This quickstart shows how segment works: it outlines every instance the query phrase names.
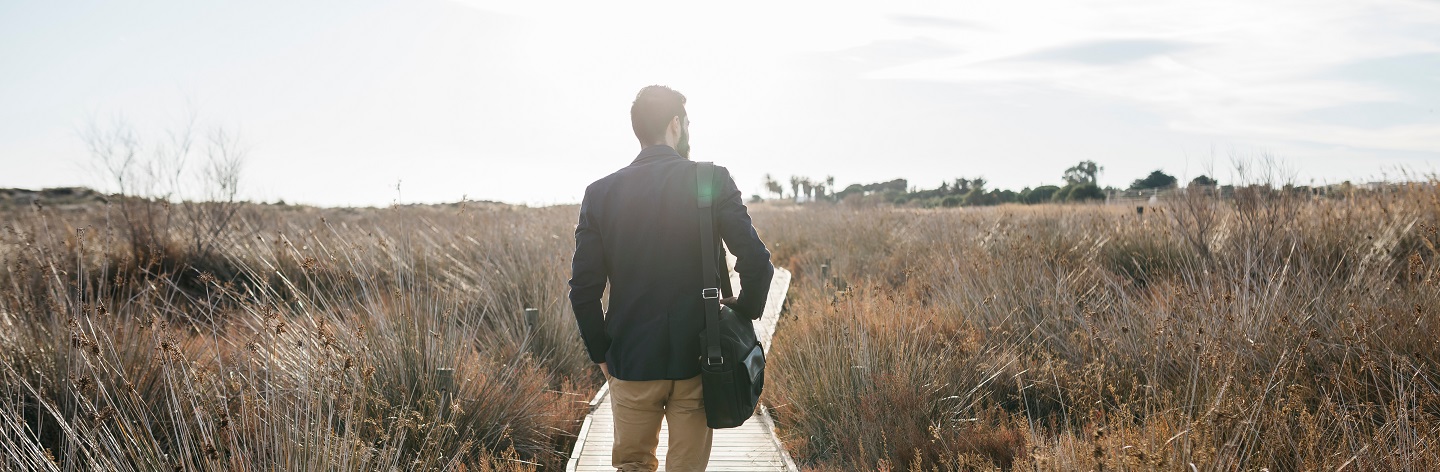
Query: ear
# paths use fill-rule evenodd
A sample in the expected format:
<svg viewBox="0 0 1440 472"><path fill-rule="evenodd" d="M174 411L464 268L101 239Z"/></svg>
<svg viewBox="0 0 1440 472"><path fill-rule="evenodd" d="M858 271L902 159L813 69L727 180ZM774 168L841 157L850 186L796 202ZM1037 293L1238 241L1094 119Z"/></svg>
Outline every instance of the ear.
<svg viewBox="0 0 1440 472"><path fill-rule="evenodd" d="M672 140L678 141L682 133L683 125L679 116L677 116L672 118L671 122L667 125L666 136L667 141Z"/></svg>

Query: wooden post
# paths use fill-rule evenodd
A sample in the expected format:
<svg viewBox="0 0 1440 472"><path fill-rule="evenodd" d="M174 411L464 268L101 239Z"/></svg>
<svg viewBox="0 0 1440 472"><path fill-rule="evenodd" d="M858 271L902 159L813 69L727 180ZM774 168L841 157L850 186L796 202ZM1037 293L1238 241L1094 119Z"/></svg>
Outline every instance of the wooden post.
<svg viewBox="0 0 1440 472"><path fill-rule="evenodd" d="M527 308L524 309L524 319L526 324L527 330L533 329L538 322L538 309L534 308Z"/></svg>
<svg viewBox="0 0 1440 472"><path fill-rule="evenodd" d="M538 309L527 307L523 309L523 318L525 325L524 337L517 353L516 354L517 358L524 355L527 351L529 343L531 340L533 332L538 321Z"/></svg>
<svg viewBox="0 0 1440 472"><path fill-rule="evenodd" d="M440 399L439 408L440 406L439 417L443 419L448 416L454 389L454 368L438 368L435 370L436 388L439 392Z"/></svg>

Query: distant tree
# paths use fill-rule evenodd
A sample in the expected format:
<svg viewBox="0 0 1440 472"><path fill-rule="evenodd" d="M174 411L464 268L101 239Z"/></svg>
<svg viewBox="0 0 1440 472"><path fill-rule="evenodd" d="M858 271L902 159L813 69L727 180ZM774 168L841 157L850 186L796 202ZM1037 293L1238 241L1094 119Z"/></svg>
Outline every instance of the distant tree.
<svg viewBox="0 0 1440 472"><path fill-rule="evenodd" d="M1088 183L1096 185L1099 172L1103 171L1103 167L1097 165L1094 161L1087 160L1081 162L1076 165L1066 169L1062 177L1066 181L1067 185L1071 186Z"/></svg>
<svg viewBox="0 0 1440 472"><path fill-rule="evenodd" d="M1044 185L1031 190L1022 196L1023 203L1030 204L1036 204L1050 201L1062 188L1052 185Z"/></svg>
<svg viewBox="0 0 1440 472"><path fill-rule="evenodd" d="M802 191L806 201L813 200L813 186L809 178L800 178L800 187Z"/></svg>
<svg viewBox="0 0 1440 472"><path fill-rule="evenodd" d="M1105 200L1105 194L1103 190L1093 183L1083 183L1078 185L1072 186L1066 194L1065 199L1070 202L1082 202L1094 200Z"/></svg>
<svg viewBox="0 0 1440 472"><path fill-rule="evenodd" d="M793 200L798 200L801 180L799 176L791 176L789 180L790 186L792 191L791 195Z"/></svg>
<svg viewBox="0 0 1440 472"><path fill-rule="evenodd" d="M884 195L884 201L892 201L900 195L907 195L908 183L907 179L895 179L890 181L865 184L852 184L848 186L843 190L834 194L836 200L844 199L852 195L867 195L879 193Z"/></svg>
<svg viewBox="0 0 1440 472"><path fill-rule="evenodd" d="M987 192L981 187L973 187L970 191L963 196L963 204L966 206L991 206L999 203L998 197L995 193Z"/></svg>
<svg viewBox="0 0 1440 472"><path fill-rule="evenodd" d="M1131 183L1129 190L1139 190L1162 189L1175 187L1178 180L1174 177L1165 173L1161 170L1155 170L1146 177L1142 179L1137 179Z"/></svg>
<svg viewBox="0 0 1440 472"><path fill-rule="evenodd" d="M945 196L941 201L941 205L945 207L956 207L961 205L964 201L962 197L955 195Z"/></svg>
<svg viewBox="0 0 1440 472"><path fill-rule="evenodd" d="M764 186L769 193L774 194L776 199L783 198L783 187L769 174L765 174L764 179Z"/></svg>
<svg viewBox="0 0 1440 472"><path fill-rule="evenodd" d="M954 180L954 184L950 189L951 192L962 195L969 193L972 186L972 181L966 178L958 178Z"/></svg>
<svg viewBox="0 0 1440 472"><path fill-rule="evenodd" d="M896 192L905 193L908 188L908 181L905 179L896 179L889 181L864 185L864 190L868 192Z"/></svg>
<svg viewBox="0 0 1440 472"><path fill-rule="evenodd" d="M986 181L982 178L976 178L965 182L968 189L962 196L962 203L966 206L986 206L998 204L998 200L996 196L986 191L985 187ZM962 180L966 179L958 179L957 181Z"/></svg>
<svg viewBox="0 0 1440 472"><path fill-rule="evenodd" d="M1066 185L1068 186L1061 187L1055 192L1051 196L1051 202L1064 202L1068 201L1068 197L1069 193L1073 190L1075 186L1071 185Z"/></svg>
<svg viewBox="0 0 1440 472"><path fill-rule="evenodd" d="M1193 179L1192 179L1189 185L1192 186L1204 186L1213 187L1218 185L1217 181L1205 175L1201 175Z"/></svg>
<svg viewBox="0 0 1440 472"><path fill-rule="evenodd" d="M907 179L896 179L887 183L891 189L894 189L900 192L907 192L909 188Z"/></svg>
<svg viewBox="0 0 1440 472"><path fill-rule="evenodd" d="M825 188L830 190L833 194L835 187L835 177L831 176L827 176L825 180Z"/></svg>

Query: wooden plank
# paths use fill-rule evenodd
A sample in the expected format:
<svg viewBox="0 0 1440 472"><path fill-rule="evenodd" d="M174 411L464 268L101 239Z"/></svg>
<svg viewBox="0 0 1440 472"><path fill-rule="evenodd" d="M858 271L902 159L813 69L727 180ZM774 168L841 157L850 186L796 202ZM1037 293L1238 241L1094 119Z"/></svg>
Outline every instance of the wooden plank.
<svg viewBox="0 0 1440 472"><path fill-rule="evenodd" d="M778 456L775 448L767 442L744 446L739 446L729 445L712 447L712 456L717 457L725 456L723 457L743 456L747 457ZM657 453L668 451L668 448L657 448ZM595 457L591 455L585 455L584 458Z"/></svg>
<svg viewBox="0 0 1440 472"><path fill-rule="evenodd" d="M753 472L770 471L785 472L789 470L784 465L779 463L771 464L767 463L761 464L726 464L720 465L712 462L705 467L708 472ZM570 470L578 472L613 472L617 469L608 465L585 465Z"/></svg>
<svg viewBox="0 0 1440 472"><path fill-rule="evenodd" d="M769 471L798 472L798 469L776 436L767 409L762 406L755 418L738 428L715 430L712 444L711 459L705 470L714 472ZM614 424L607 382L590 402L590 413L584 421L565 470L578 472L599 471L613 471L610 462L610 447L614 438ZM788 290L791 276L788 270L777 268L762 317L755 325L758 337L767 352ZM668 449L668 429L663 419L656 455L660 462L660 470L664 470L664 457ZM738 274L732 273L732 286L739 287ZM734 257L729 256L729 265L734 266Z"/></svg>
<svg viewBox="0 0 1440 472"><path fill-rule="evenodd" d="M577 434L577 440L573 446L570 458L567 462L566 470L574 470L583 456L588 436L597 417L596 410L602 402L608 399L608 394L609 386L607 381L597 392L588 404L590 412L582 424L581 428ZM604 413L600 417L608 419L610 415L609 408L606 408ZM609 429L608 425L605 429Z"/></svg>
<svg viewBox="0 0 1440 472"><path fill-rule="evenodd" d="M772 463L781 465L783 467L783 461L777 456L772 454L767 457L742 457L738 456L722 457L711 456L710 464L733 463L763 463L768 464ZM586 456L579 461L579 465L607 465L611 463L609 456L602 457L598 456ZM665 456L656 456L662 458Z"/></svg>
<svg viewBox="0 0 1440 472"><path fill-rule="evenodd" d="M753 459L747 458L713 458L707 464L706 470L713 470L715 468L729 465L730 466L745 464L753 468L757 468L778 469L783 470L787 467L784 462L778 458L773 457L764 459L758 458ZM576 467L609 467L613 470L614 469L608 458L604 460L593 460L587 459L579 463ZM660 464L663 466L663 459Z"/></svg>

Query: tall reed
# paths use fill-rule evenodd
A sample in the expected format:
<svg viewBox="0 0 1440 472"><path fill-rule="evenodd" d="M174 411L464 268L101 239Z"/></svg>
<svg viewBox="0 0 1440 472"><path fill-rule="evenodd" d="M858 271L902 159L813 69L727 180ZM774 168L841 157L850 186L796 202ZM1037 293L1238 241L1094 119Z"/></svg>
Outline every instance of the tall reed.
<svg viewBox="0 0 1440 472"><path fill-rule="evenodd" d="M178 243L134 254L107 208L8 208L0 246L0 358L0 450L21 470L530 470L560 466L590 394L599 383L580 346L564 294L574 208L530 209L472 204L458 206L344 210L250 206L239 228L213 256L198 257ZM532 327L522 314L525 307L538 307L542 315Z"/></svg>
<svg viewBox="0 0 1440 472"><path fill-rule="evenodd" d="M869 469L946 470L985 467L1066 470L1110 468L1324 470L1432 470L1440 465L1440 391L1435 336L1440 308L1440 234L1440 192L1432 183L1322 198L1260 186L1245 188L1232 200L1172 201L1143 215L1104 206L1003 207L978 210L853 209L842 206L756 208L755 221L780 262L797 274L787 317L777 331L769 399L787 443L800 461L817 470ZM826 262L849 289L837 295L834 280L822 280L818 268Z"/></svg>

